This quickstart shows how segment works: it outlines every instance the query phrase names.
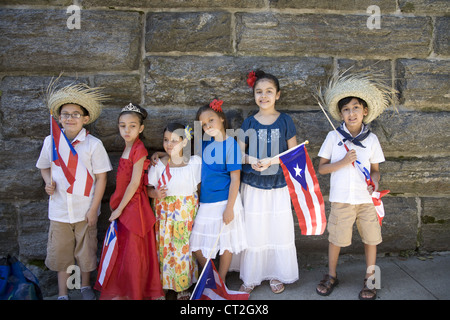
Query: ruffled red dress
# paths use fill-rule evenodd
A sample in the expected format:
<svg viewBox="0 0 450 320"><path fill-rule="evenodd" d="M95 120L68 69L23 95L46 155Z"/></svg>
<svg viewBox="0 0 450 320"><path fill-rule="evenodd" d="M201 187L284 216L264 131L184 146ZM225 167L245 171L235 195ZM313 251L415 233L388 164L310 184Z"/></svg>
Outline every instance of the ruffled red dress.
<svg viewBox="0 0 450 320"><path fill-rule="evenodd" d="M144 181L144 172L150 161L146 158L140 184L136 192L123 211L117 222L117 229L118 255L109 279L100 289L101 293L100 299L129 299L134 300L155 299L164 295L160 279L154 225L156 220L150 205L146 185ZM116 189L110 200L110 206L112 210L116 209L120 203L127 187L131 180L134 164L143 157L147 157L148 153L142 141L137 138L131 149L128 159L120 158L116 181Z"/></svg>

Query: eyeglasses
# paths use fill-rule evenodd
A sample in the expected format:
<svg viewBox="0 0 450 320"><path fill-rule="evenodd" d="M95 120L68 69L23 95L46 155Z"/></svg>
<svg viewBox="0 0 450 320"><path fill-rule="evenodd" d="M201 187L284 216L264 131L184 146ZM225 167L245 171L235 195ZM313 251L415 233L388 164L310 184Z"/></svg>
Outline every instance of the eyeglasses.
<svg viewBox="0 0 450 320"><path fill-rule="evenodd" d="M78 119L82 116L84 115L81 114L76 112L72 114L68 113L61 113L60 115L62 119L69 119L71 117L74 119Z"/></svg>

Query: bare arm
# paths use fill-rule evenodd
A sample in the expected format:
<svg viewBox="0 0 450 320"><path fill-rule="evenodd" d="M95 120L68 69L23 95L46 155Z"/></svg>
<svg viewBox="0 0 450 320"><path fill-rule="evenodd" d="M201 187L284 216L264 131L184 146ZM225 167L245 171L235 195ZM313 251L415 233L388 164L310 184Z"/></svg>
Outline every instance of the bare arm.
<svg viewBox="0 0 450 320"><path fill-rule="evenodd" d="M56 188L56 184L51 178L51 168L46 168L48 169L41 169L41 175L45 183L45 190L47 194L51 196L54 192Z"/></svg>
<svg viewBox="0 0 450 320"><path fill-rule="evenodd" d="M370 173L373 183L375 184L375 188L371 187L373 186L368 186L368 190L370 195L375 191L377 191L379 188L379 183L381 175L380 176L379 165L378 163L372 163L371 165L371 169Z"/></svg>
<svg viewBox="0 0 450 320"><path fill-rule="evenodd" d="M126 189L123 197L119 205L111 214L109 220L112 221L120 217L121 213L133 196L138 188L141 178L145 157L140 158L133 166L132 178Z"/></svg>
<svg viewBox="0 0 450 320"><path fill-rule="evenodd" d="M230 185L228 198L227 205L223 214L223 220L225 224L229 224L234 218L234 212L233 210L236 199L239 191L240 179L240 170L235 170L230 172L231 181Z"/></svg>

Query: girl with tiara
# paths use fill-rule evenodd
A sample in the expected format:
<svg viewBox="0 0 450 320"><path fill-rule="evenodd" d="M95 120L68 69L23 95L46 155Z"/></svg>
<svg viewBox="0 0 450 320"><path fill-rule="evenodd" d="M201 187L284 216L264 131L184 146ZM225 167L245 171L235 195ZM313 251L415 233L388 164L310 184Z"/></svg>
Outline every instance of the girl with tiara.
<svg viewBox="0 0 450 320"><path fill-rule="evenodd" d="M195 155L189 156L190 152L183 152L192 138L192 128L178 123L171 123L164 129L163 146L166 154L158 160L155 166L150 167L148 175L148 193L150 197L155 199L154 205L156 217L156 240L159 259L161 281L164 290L171 290L177 292L177 300L188 300L190 295L188 289L198 278L198 268L189 243L191 233L199 202L198 190L201 179L201 158ZM165 184L158 185L163 175L172 177Z"/></svg>
<svg viewBox="0 0 450 320"><path fill-rule="evenodd" d="M255 102L259 109L257 113L245 119L241 127L245 134L239 141L241 148L244 152L244 159L241 190L245 215L245 223L248 245L248 249L240 256L240 278L244 281L240 290L250 293L256 285L260 285L262 281L269 280L271 289L274 293L281 293L284 289L284 283L292 283L298 280L298 267L295 244L294 225L289 192L278 158L272 157L297 145L296 136L296 128L290 116L275 109L275 104L281 94L278 78L262 71L250 72L247 82L253 90Z"/></svg>
<svg viewBox="0 0 450 320"><path fill-rule="evenodd" d="M121 110L118 121L120 134L125 142L125 148L120 159L116 180L116 189L110 200L111 214L109 221L117 220L117 232L118 254L107 282L100 286L98 280L96 287L101 293L100 299L121 299L132 300L157 299L164 295L160 281L154 231L155 217L150 206L146 187L144 183L144 172L149 164L147 157L148 153L139 136L144 130L143 120L148 116L146 110L137 105L131 103Z"/></svg>

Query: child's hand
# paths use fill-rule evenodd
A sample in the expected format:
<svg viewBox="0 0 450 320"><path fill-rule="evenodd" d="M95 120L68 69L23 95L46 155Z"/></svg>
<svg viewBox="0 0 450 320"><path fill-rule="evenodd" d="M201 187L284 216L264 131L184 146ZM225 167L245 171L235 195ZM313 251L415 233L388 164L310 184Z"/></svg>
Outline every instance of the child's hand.
<svg viewBox="0 0 450 320"><path fill-rule="evenodd" d="M367 189L370 195L372 195L372 193L378 190L378 182L377 182L373 180L372 180L375 186L374 188L372 185L368 185Z"/></svg>
<svg viewBox="0 0 450 320"><path fill-rule="evenodd" d="M233 209L230 209L226 208L223 214L223 220L226 225L230 223L234 218L234 213Z"/></svg>
<svg viewBox="0 0 450 320"><path fill-rule="evenodd" d="M156 198L161 199L166 197L167 195L167 191L168 189L166 185L164 185L159 189L155 189L155 192Z"/></svg>
<svg viewBox="0 0 450 320"><path fill-rule="evenodd" d="M111 222L115 220L120 217L120 216L122 212L122 211L117 209L112 212L110 217L109 220Z"/></svg>
<svg viewBox="0 0 450 320"><path fill-rule="evenodd" d="M96 211L89 209L90 210L86 213L86 217L85 220L87 221L88 225L88 226L92 226L96 225L96 224L98 220L98 216Z"/></svg>
<svg viewBox="0 0 450 320"><path fill-rule="evenodd" d="M348 151L342 161L343 161L347 164L350 164L357 160L357 155L355 150L353 149Z"/></svg>
<svg viewBox="0 0 450 320"><path fill-rule="evenodd" d="M259 172L266 170L269 166L270 168L271 162L271 158L267 158L259 160L258 161L255 165L252 165L252 168L256 171L261 171Z"/></svg>
<svg viewBox="0 0 450 320"><path fill-rule="evenodd" d="M53 182L45 185L45 190L47 194L51 196L53 195L56 188L56 184L53 180Z"/></svg>
<svg viewBox="0 0 450 320"><path fill-rule="evenodd" d="M155 166L157 163L159 159L159 157L158 152L155 152L155 154L154 152L150 158L150 162L151 166Z"/></svg>

